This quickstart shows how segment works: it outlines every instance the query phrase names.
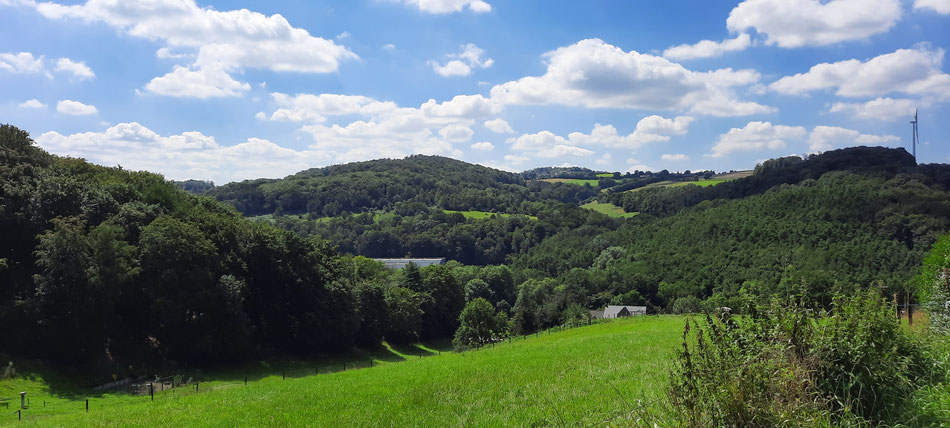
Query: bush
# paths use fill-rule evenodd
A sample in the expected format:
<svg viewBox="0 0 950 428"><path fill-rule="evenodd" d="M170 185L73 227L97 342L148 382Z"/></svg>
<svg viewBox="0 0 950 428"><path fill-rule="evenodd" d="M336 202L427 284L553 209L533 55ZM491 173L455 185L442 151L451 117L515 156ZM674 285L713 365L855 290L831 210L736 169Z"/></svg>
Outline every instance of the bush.
<svg viewBox="0 0 950 428"><path fill-rule="evenodd" d="M489 302L482 298L475 298L466 305L459 318L460 326L455 335L453 342L454 347L458 350L463 350L488 344L497 339L504 337L507 333L507 327L508 321L503 313L497 313Z"/></svg>
<svg viewBox="0 0 950 428"><path fill-rule="evenodd" d="M835 298L830 310L814 310L806 297L773 301L767 306L753 307L748 317L706 316L704 323L687 320L682 348L673 372L669 397L682 424L690 426L752 426L886 423L900 420L920 382L933 382L946 373L931 369L938 366L921 343L903 332L892 316L892 310L877 290L856 296Z"/></svg>

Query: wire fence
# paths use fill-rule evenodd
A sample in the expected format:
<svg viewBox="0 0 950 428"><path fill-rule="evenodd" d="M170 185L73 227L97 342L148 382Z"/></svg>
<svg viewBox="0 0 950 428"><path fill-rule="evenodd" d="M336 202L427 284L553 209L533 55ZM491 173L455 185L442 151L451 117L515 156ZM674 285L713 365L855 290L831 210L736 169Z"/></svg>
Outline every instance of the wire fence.
<svg viewBox="0 0 950 428"><path fill-rule="evenodd" d="M255 372L247 376L225 380L206 381L195 375L176 374L159 377L138 376L114 380L91 388L94 391L104 392L108 391L130 397L147 397L150 401L174 399L199 394L247 386L266 377L278 377L282 380L295 379L370 368L379 365L371 356L364 359L346 359L330 364L315 364L309 367L295 367L267 373ZM60 400L41 400L40 396L31 396L24 399L24 404L20 406L20 398L0 398L0 405L13 410L11 414L19 420L28 419L37 419L54 414L63 414L54 407L71 406L69 412L81 412L90 413L100 409L122 406L129 403L128 399L118 400L108 397ZM526 334L494 337L490 342L461 352L461 354L476 352L501 345L526 341L579 327L612 322L616 319L605 318L571 322ZM423 359L426 355L421 354L405 355L405 359ZM30 398L36 398L41 407L31 407ZM441 350L429 351L428 356L438 356L442 354Z"/></svg>

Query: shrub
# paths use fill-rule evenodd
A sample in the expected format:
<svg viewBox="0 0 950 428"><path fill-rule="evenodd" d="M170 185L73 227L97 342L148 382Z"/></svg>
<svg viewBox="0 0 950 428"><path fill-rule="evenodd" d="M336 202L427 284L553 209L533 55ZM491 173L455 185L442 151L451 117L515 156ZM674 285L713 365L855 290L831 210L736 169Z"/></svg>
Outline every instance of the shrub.
<svg viewBox="0 0 950 428"><path fill-rule="evenodd" d="M705 322L688 321L684 330L683 345L673 371L669 397L682 424L690 426L755 426L884 423L897 421L910 404L908 400L918 388L917 382L931 382L941 374L930 369L936 366L921 343L903 332L893 318L891 309L877 290L849 297L835 297L829 310L814 310L808 297L774 300L767 306L752 307L749 316L739 317L705 315Z"/></svg>

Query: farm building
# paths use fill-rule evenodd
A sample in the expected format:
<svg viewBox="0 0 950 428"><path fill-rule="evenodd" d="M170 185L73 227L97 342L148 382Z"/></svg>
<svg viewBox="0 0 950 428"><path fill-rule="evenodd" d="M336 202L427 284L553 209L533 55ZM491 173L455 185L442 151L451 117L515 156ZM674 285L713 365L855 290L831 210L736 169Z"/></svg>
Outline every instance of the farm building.
<svg viewBox="0 0 950 428"><path fill-rule="evenodd" d="M605 307L605 309L601 311L590 311L592 318L615 318L640 315L645 315L647 308L644 306L624 306L610 305Z"/></svg>
<svg viewBox="0 0 950 428"><path fill-rule="evenodd" d="M423 267L433 265L438 265L445 264L447 258L375 258L374 260L381 262L389 269L404 269L409 263L413 263L419 267Z"/></svg>

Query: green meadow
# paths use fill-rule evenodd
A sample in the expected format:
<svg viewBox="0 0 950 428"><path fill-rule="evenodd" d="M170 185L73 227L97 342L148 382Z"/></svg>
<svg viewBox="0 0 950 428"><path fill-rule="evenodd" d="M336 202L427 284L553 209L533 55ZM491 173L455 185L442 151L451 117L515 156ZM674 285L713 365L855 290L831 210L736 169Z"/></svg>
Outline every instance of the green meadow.
<svg viewBox="0 0 950 428"><path fill-rule="evenodd" d="M563 183L573 184L582 186L586 185L590 185L591 187L595 187L599 185L599 180L593 179L579 179L557 178L553 178L551 179L542 179L541 181L556 183L558 182Z"/></svg>
<svg viewBox="0 0 950 428"><path fill-rule="evenodd" d="M4 425L43 426L489 426L636 425L638 417L663 417L663 405L668 379L668 370L680 340L685 318L677 316L654 316L626 319L558 331L550 331L466 353L437 352L427 348L421 357L394 351L364 368L300 377L256 376L245 386L241 372L218 374L215 380L201 382L197 393L192 385L155 393L155 398L117 394L86 395L80 391L58 392L40 379L26 380L21 378L0 381L0 390L6 396L18 389L30 391L31 407L23 412L23 421L17 422L13 403L0 422ZM90 412L84 411L86 398L90 399Z"/></svg>
<svg viewBox="0 0 950 428"><path fill-rule="evenodd" d="M461 213L464 217L474 219L484 219L489 218L494 215L496 216L507 217L513 215L506 213L496 213L481 211L469 211L447 210L442 210L448 214L457 213ZM535 220L538 218L534 216L526 216Z"/></svg>
<svg viewBox="0 0 950 428"><path fill-rule="evenodd" d="M625 212L622 207L617 206L610 203L605 203L593 201L580 206L583 208L591 210L613 217L630 218L640 214L636 212L630 213Z"/></svg>
<svg viewBox="0 0 950 428"><path fill-rule="evenodd" d="M666 185L669 187L680 187L688 185L696 185L702 187L707 187L719 184L730 180L718 179L705 179L707 180L690 181L686 181L676 182Z"/></svg>

